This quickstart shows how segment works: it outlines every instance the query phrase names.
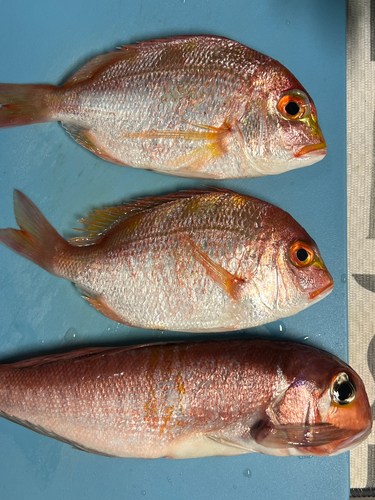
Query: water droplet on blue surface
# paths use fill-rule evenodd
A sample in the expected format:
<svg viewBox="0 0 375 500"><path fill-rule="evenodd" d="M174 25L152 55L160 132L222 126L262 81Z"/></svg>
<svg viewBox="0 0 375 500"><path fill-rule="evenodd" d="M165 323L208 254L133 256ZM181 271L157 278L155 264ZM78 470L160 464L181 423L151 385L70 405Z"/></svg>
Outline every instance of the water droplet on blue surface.
<svg viewBox="0 0 375 500"><path fill-rule="evenodd" d="M67 332L65 333L64 340L67 342L71 342L77 339L78 335L78 333L76 329L74 328L69 328Z"/></svg>
<svg viewBox="0 0 375 500"><path fill-rule="evenodd" d="M146 495L146 491L142 490L141 493L142 495Z"/></svg>
<svg viewBox="0 0 375 500"><path fill-rule="evenodd" d="M265 326L267 327L264 327L268 330L271 335L284 334L286 333L286 326L284 322L282 321L276 321L278 322L271 323Z"/></svg>
<svg viewBox="0 0 375 500"><path fill-rule="evenodd" d="M341 282L343 283L347 283L347 274L342 274L341 277Z"/></svg>
<svg viewBox="0 0 375 500"><path fill-rule="evenodd" d="M243 476L249 478L252 476L252 473L250 469L245 469L243 472Z"/></svg>
<svg viewBox="0 0 375 500"><path fill-rule="evenodd" d="M286 333L286 326L284 322L283 321L279 321L279 329L280 333Z"/></svg>

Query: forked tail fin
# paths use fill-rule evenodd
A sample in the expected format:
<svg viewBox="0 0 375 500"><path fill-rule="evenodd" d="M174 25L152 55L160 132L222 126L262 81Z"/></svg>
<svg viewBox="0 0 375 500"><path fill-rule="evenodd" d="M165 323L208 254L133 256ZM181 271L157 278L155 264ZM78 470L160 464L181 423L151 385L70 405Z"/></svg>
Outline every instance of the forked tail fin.
<svg viewBox="0 0 375 500"><path fill-rule="evenodd" d="M0 242L31 261L55 275L53 267L53 258L58 248L60 250L67 249L71 246L63 239L46 219L40 211L30 199L18 190L14 190L14 209L15 217L20 229L0 229Z"/></svg>
<svg viewBox="0 0 375 500"><path fill-rule="evenodd" d="M56 92L57 87L46 85L29 85L7 84L0 84L0 128L6 128L50 121L54 121L48 102L48 98L52 93Z"/></svg>

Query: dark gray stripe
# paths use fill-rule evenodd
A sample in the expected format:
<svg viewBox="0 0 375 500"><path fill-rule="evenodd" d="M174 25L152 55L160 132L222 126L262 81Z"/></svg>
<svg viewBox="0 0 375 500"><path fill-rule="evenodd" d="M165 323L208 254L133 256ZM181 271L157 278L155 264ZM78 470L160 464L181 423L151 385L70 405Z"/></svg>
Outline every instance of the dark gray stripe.
<svg viewBox="0 0 375 500"><path fill-rule="evenodd" d="M375 239L375 114L374 112L373 126L372 135L373 133L372 146L372 163L371 186L370 212L369 217L369 228L368 239ZM375 25L372 27L372 21L375 20L375 0L372 0L371 5L372 12L371 17L371 53L374 49L375 52ZM374 19L372 18L374 14Z"/></svg>
<svg viewBox="0 0 375 500"><path fill-rule="evenodd" d="M375 499L375 489L373 488L352 488L350 491L350 499L355 498L365 498L369 500L371 500Z"/></svg>
<svg viewBox="0 0 375 500"><path fill-rule="evenodd" d="M369 274L353 274L353 277L358 284L367 290L373 292L375 292L375 275Z"/></svg>
<svg viewBox="0 0 375 500"><path fill-rule="evenodd" d="M375 490L375 445L368 445L368 464L367 481L366 488L371 488Z"/></svg>
<svg viewBox="0 0 375 500"><path fill-rule="evenodd" d="M375 0L371 0L370 5L370 18L371 48L371 61L375 61Z"/></svg>

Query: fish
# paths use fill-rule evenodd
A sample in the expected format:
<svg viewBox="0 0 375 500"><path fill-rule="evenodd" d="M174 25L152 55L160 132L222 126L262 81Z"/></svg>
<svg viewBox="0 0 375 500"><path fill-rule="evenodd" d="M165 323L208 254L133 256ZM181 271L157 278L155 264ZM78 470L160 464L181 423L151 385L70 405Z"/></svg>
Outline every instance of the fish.
<svg viewBox="0 0 375 500"><path fill-rule="evenodd" d="M302 227L286 212L266 202L222 188L209 190L195 190L142 199L121 206L96 210L85 219L80 220L85 226L86 233L68 242L57 233L30 199L19 191L14 190L14 214L20 229L0 229L0 242L54 275L72 281L90 304L99 311L113 320L133 327L190 332L213 332L235 330L261 325L296 313L324 298L333 290L333 280L322 259L316 244Z"/></svg>
<svg viewBox="0 0 375 500"><path fill-rule="evenodd" d="M369 435L372 425L371 409L362 380L345 362L322 350L294 342L259 339L186 342L124 347L88 348L67 353L43 356L0 366L0 416L85 451L107 456L152 459L163 457L177 459L237 455L255 452L276 456L333 455L344 452L359 444Z"/></svg>
<svg viewBox="0 0 375 500"><path fill-rule="evenodd" d="M170 175L211 179L227 179L271 175L310 165L324 158L327 146L318 122L314 102L299 81L280 63L235 41L222 37L206 35L191 35L159 39L124 46L119 50L100 55L88 62L60 87L49 85L0 84L0 128L46 122L59 121L75 141L103 159L120 165L151 170Z"/></svg>

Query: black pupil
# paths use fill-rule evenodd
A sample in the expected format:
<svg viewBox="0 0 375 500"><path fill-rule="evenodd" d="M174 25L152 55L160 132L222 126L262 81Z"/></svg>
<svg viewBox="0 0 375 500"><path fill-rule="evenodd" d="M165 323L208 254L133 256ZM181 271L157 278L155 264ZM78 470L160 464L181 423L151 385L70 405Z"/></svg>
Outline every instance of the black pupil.
<svg viewBox="0 0 375 500"><path fill-rule="evenodd" d="M300 262L302 262L306 261L308 257L308 253L305 249L301 248L296 252L297 257Z"/></svg>
<svg viewBox="0 0 375 500"><path fill-rule="evenodd" d="M339 385L336 389L337 396L339 401L344 402L348 399L353 395L353 390L352 385L348 382L344 382Z"/></svg>
<svg viewBox="0 0 375 500"><path fill-rule="evenodd" d="M285 106L285 110L288 115L292 116L296 116L300 111L300 107L296 102L292 101L291 101Z"/></svg>

